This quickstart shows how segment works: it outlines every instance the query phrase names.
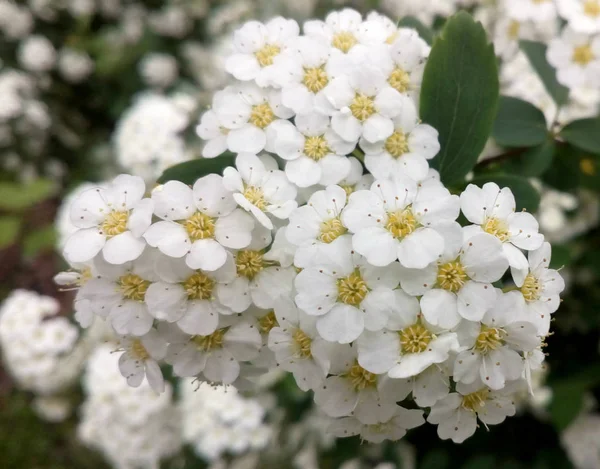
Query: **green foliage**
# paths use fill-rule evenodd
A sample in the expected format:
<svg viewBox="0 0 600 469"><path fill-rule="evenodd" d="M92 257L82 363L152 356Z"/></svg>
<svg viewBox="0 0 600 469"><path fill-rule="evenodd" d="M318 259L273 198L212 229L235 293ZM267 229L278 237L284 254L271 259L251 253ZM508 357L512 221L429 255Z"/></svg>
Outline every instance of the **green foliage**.
<svg viewBox="0 0 600 469"><path fill-rule="evenodd" d="M58 188L54 182L43 179L38 179L35 181L26 185L17 183L5 182L0 182L0 210L11 211L18 211L29 208L38 203L51 197L56 193Z"/></svg>
<svg viewBox="0 0 600 469"><path fill-rule="evenodd" d="M547 62L546 56L547 46L541 43L527 40L522 40L520 43L521 50L526 54L532 66L542 81L546 89L558 106L565 104L568 98L569 90L557 81L555 69Z"/></svg>
<svg viewBox="0 0 600 469"><path fill-rule="evenodd" d="M500 98L498 112L494 125L492 134L497 143L502 146L511 147L530 147L541 145L546 139L548 135L545 116L538 108L527 102L516 98L503 96Z"/></svg>
<svg viewBox="0 0 600 469"><path fill-rule="evenodd" d="M163 184L171 180L176 180L192 186L196 180L209 174L221 174L224 169L229 166L233 166L235 161L235 156L230 154L211 159L198 159L182 163L168 168L160 177L157 182Z"/></svg>
<svg viewBox="0 0 600 469"><path fill-rule="evenodd" d="M566 141L578 148L595 154L600 155L600 118L596 117L595 118L591 118L574 121L565 126L560 132L560 136Z"/></svg>
<svg viewBox="0 0 600 469"><path fill-rule="evenodd" d="M24 238L23 247L23 253L27 258L32 258L44 251L52 251L56 244L56 233L53 225L50 225L33 231Z"/></svg>
<svg viewBox="0 0 600 469"><path fill-rule="evenodd" d="M446 184L459 183L474 166L491 133L499 97L499 88L497 64L492 45L488 43L486 34L480 23L476 23L469 14L462 12L449 19L442 32L433 45L424 74L420 98L420 113L422 120L438 130L441 147L441 151L432 162L432 166L439 170L442 179Z"/></svg>
<svg viewBox="0 0 600 469"><path fill-rule="evenodd" d="M416 18L411 16L407 16L400 19L398 23L398 27L411 28L417 30L422 39L424 39L427 43L431 45L434 40L434 33L426 26L422 22Z"/></svg>
<svg viewBox="0 0 600 469"><path fill-rule="evenodd" d="M488 173L474 177L471 183L480 186L488 182L495 182L498 186L510 188L514 195L516 200L516 207L518 211L524 209L530 212L535 212L539 206L540 198L540 194L525 177L510 174L498 173Z"/></svg>
<svg viewBox="0 0 600 469"><path fill-rule="evenodd" d="M541 144L528 149L518 156L510 160L506 166L506 171L528 177L534 177L542 175L551 167L556 150L556 142L552 139L547 139Z"/></svg>
<svg viewBox="0 0 600 469"><path fill-rule="evenodd" d="M15 243L18 239L18 235L20 231L21 226L21 222L20 218L13 216L4 216L0 218L0 249L5 248Z"/></svg>

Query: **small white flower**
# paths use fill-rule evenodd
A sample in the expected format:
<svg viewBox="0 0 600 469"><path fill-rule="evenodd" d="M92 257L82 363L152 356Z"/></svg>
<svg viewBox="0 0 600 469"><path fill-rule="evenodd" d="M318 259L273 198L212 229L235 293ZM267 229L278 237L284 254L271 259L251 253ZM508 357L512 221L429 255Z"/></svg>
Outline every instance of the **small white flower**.
<svg viewBox="0 0 600 469"><path fill-rule="evenodd" d="M556 18L557 13L554 1L550 0L505 0L506 11L509 16L519 21L526 21L541 22L553 20Z"/></svg>
<svg viewBox="0 0 600 469"><path fill-rule="evenodd" d="M503 250L511 268L519 270L527 269L527 261L520 249L531 250L539 249L545 237L538 232L540 226L534 216L526 212L515 212L516 205L514 196L509 188L500 189L497 184L490 182L485 184L480 188L470 183L460 197L462 212L468 220L476 225L466 229L465 238L478 233L485 232L498 238L503 244Z"/></svg>
<svg viewBox="0 0 600 469"><path fill-rule="evenodd" d="M589 34L600 32L600 0L556 0L556 5L559 13L568 23L569 27L578 32Z"/></svg>
<svg viewBox="0 0 600 469"><path fill-rule="evenodd" d="M422 410L413 409L409 410L399 406L395 406L389 415L385 416L385 419L379 422L369 424L365 424L356 418L348 417L337 419L333 421L327 430L334 435L339 438L349 437L359 435L361 439L370 443L380 444L386 440L397 441L404 437L408 429L415 428L425 423Z"/></svg>
<svg viewBox="0 0 600 469"><path fill-rule="evenodd" d="M301 206L290 214L289 224L286 228L287 239L293 244L298 246L294 258L294 266L302 268L315 266L323 257L329 246L347 232L347 228L342 223L340 216L346 204L346 191L340 187L334 185L320 191L315 192L309 199L306 205Z"/></svg>
<svg viewBox="0 0 600 469"><path fill-rule="evenodd" d="M167 349L167 344L161 335L156 330L151 329L148 333L138 338L129 338L125 337L120 339L120 345L124 349L124 353L119 357L119 368L122 375L127 379L127 383L133 387L138 387L143 382L144 375L154 391L160 393L165 390L164 379L158 361L165 357Z"/></svg>
<svg viewBox="0 0 600 469"><path fill-rule="evenodd" d="M450 386L450 368L447 363L432 365L424 371L409 380L412 384L412 395L416 403L421 407L431 407L437 402L445 397L449 394ZM449 361L453 360L450 357Z"/></svg>
<svg viewBox="0 0 600 469"><path fill-rule="evenodd" d="M406 175L417 181L421 181L427 176L429 168L427 160L436 156L440 149L438 138L438 132L432 127L426 124L420 124L414 102L409 97L403 97L400 114L393 119L394 131L387 139L375 143L371 143L361 138L360 145L365 153L365 167L378 179L388 179L398 175Z"/></svg>
<svg viewBox="0 0 600 469"><path fill-rule="evenodd" d="M31 35L19 44L17 54L19 62L26 70L37 73L44 72L48 72L55 66L57 53L54 47L48 38L40 35Z"/></svg>
<svg viewBox="0 0 600 469"><path fill-rule="evenodd" d="M72 202L70 214L72 223L79 229L67 239L62 253L70 263L80 263L92 260L101 250L106 261L113 264L123 264L139 257L147 246L142 236L150 225L154 206L150 199L144 199L145 185L141 178L123 174L115 178L109 186L87 190L81 194Z"/></svg>
<svg viewBox="0 0 600 469"><path fill-rule="evenodd" d="M72 304L75 309L74 317L82 328L87 328L91 326L94 321L95 315L92 308L92 303L89 297L94 292L89 290L88 282L92 277L99 275L93 262L75 265L70 271L58 273L53 279L56 284L60 286L68 287L68 290L78 290Z"/></svg>
<svg viewBox="0 0 600 469"><path fill-rule="evenodd" d="M233 191L233 197L236 203L256 217L260 224L269 229L273 229L273 224L267 213L281 219L287 219L292 211L297 207L296 197L297 193L296 187L289 182L283 171L269 168L276 165L271 157L266 156L261 159L254 154L246 153L240 153L236 159L236 167L227 167L224 171L223 184L228 190Z"/></svg>
<svg viewBox="0 0 600 469"><path fill-rule="evenodd" d="M265 24L255 21L247 22L235 32L233 40L236 52L227 59L225 66L227 71L239 80L246 81L255 80L258 85L264 87L272 84L270 77L271 69L275 58L285 50L289 42L299 35L299 27L295 20L287 20L281 17L276 17Z"/></svg>
<svg viewBox="0 0 600 469"><path fill-rule="evenodd" d="M218 115L212 110L209 110L202 115L200 122L196 128L196 132L199 137L206 141L202 151L202 156L205 158L214 158L224 153L228 149L227 138L229 130L224 127L219 119Z"/></svg>
<svg viewBox="0 0 600 469"><path fill-rule="evenodd" d="M164 53L153 52L145 55L141 60L138 67L144 81L148 86L152 86L160 88L165 88L171 85L178 77L179 73L177 59L172 55Z"/></svg>
<svg viewBox="0 0 600 469"><path fill-rule="evenodd" d="M364 170L363 166L359 160L355 157L349 157L351 167L348 176L338 183L339 186L343 188L348 196L356 191L368 189L370 188L374 181L373 175L369 174L363 174Z"/></svg>
<svg viewBox="0 0 600 469"><path fill-rule="evenodd" d="M263 89L249 83L239 85L234 87L230 86L215 94L212 108L227 133L227 146L230 151L236 153L246 152L251 153L257 153L263 150L272 151L272 139L268 139L270 126L280 119L288 119L294 115L293 111L289 110L281 104L281 91L273 89Z"/></svg>
<svg viewBox="0 0 600 469"><path fill-rule="evenodd" d="M289 180L300 187L309 187L317 184L324 185L336 184L349 175L351 164L346 155L354 149L354 144L346 142L340 138L330 127L330 118L320 114L307 114L296 116L295 125L288 121L281 121L277 124L273 124L272 128L275 134L274 141L274 152L286 161L285 172Z"/></svg>
<svg viewBox="0 0 600 469"><path fill-rule="evenodd" d="M486 425L494 425L503 422L507 416L515 415L515 407L510 396L506 396L499 392L492 391L479 382L468 385L457 383L456 392L451 393L433 406L427 420L430 423L438 425L437 434L442 439L451 439L456 443L461 443L474 434L477 426L477 418Z"/></svg>
<svg viewBox="0 0 600 469"><path fill-rule="evenodd" d="M296 305L310 315L319 317L316 326L319 333L324 339L332 342L349 343L355 340L365 330L376 331L381 329L387 324L389 315L393 307L393 290L398 284L398 264L391 264L386 267L374 267L366 262L365 258L355 253L352 249L350 236L346 235L333 244L327 255L314 266L302 270L295 279L296 294Z"/></svg>
<svg viewBox="0 0 600 469"><path fill-rule="evenodd" d="M59 53L58 64L58 68L62 76L68 81L72 83L79 83L86 79L93 71L95 66L94 62L87 53L67 47L62 47Z"/></svg>
<svg viewBox="0 0 600 469"><path fill-rule="evenodd" d="M600 76L600 37L592 37L582 33L578 33L569 28L565 28L561 36L550 41L547 53L548 62L557 69L557 78L560 83L570 88L575 88L587 86L596 87Z"/></svg>
<svg viewBox="0 0 600 469"><path fill-rule="evenodd" d="M305 35L314 39L321 43L329 44L334 48L345 54L349 52L353 47L359 43L359 29L362 23L362 18L361 14L354 10L350 9L343 10L329 13L324 22L320 20L312 20L304 23L303 28Z"/></svg>
<svg viewBox="0 0 600 469"><path fill-rule="evenodd" d="M415 268L423 268L437 259L444 249L444 238L435 228L441 223L456 220L459 210L459 197L452 194L438 181L431 179L419 184L406 177L397 177L393 180L376 180L368 191L364 190L352 194L342 214L342 222L353 234L353 245L357 252L364 255L371 264L379 266L388 265L397 259L404 267Z"/></svg>
<svg viewBox="0 0 600 469"><path fill-rule="evenodd" d="M236 203L231 192L225 187L223 178L215 174L210 174L197 180L192 188L178 181L171 181L153 190L154 212L162 220L155 223L147 230L144 236L149 245L156 247L165 255L177 258L185 257L187 265L191 268L212 271L217 270L225 264L227 257L227 248L238 249L248 246L251 240L251 232L254 226L252 218L242 210L236 208Z"/></svg>

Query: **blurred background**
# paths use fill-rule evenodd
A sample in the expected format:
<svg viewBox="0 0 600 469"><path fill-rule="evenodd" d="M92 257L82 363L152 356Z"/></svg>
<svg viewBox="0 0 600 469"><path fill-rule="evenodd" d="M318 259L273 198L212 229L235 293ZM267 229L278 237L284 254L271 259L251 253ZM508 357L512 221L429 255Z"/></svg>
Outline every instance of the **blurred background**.
<svg viewBox="0 0 600 469"><path fill-rule="evenodd" d="M129 388L118 372L111 334L102 323L83 330L73 318L73 291L62 291L52 282L55 274L68 268L58 253L72 229L65 208L75 193L124 171L141 176L151 184L168 166L200 156L202 145L194 130L213 93L229 83L222 62L231 49L231 33L244 21L281 15L297 19L322 18L334 8L351 7L365 13L376 10L428 34L439 30L447 17L460 9L467 9L485 25L498 54L502 94L526 100L543 110L549 126L599 114L600 91L583 87L571 90L568 105L558 111L518 45L519 38L547 42L559 34L560 19L529 24L510 17L500 2L481 0L373 0L341 1L303 0L0 0L0 301L4 301L0 314L0 465L3 469L122 468L330 468L359 469L600 468L600 244L597 157L560 151L543 167L515 169L531 177L537 191L536 214L546 237L553 245L553 268L560 268L568 284L547 345L547 369L535 378L534 395L520 396L518 415L487 431L484 427L462 445L439 440L434 426L419 427L397 444L363 445L355 438L333 441L311 407L312 397L299 391L290 377L275 375L264 378L260 393L252 395L173 379L167 393L157 397L148 387ZM504 152L492 140L481 159ZM515 163L489 160L490 167Z"/></svg>

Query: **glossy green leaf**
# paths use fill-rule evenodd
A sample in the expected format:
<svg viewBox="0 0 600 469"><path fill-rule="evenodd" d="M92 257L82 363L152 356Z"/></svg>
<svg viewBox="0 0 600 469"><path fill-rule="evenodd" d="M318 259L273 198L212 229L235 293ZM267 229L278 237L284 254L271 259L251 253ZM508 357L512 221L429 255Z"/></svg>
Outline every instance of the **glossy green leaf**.
<svg viewBox="0 0 600 469"><path fill-rule="evenodd" d="M167 169L160 177L157 182L162 184L171 180L176 180L192 186L198 178L211 174L222 174L223 169L229 166L233 166L235 162L235 155L224 155L216 158L208 159L197 159L179 164Z"/></svg>
<svg viewBox="0 0 600 469"><path fill-rule="evenodd" d="M521 50L525 53L534 69L542 81L546 89L558 106L565 104L568 99L569 90L558 82L555 69L549 64L546 58L547 45L535 41L521 40L520 43Z"/></svg>
<svg viewBox="0 0 600 469"><path fill-rule="evenodd" d="M531 177L539 176L543 174L549 169L552 164L556 149L556 142L552 139L547 139L542 144L527 150L519 156L508 161L504 168L508 172L517 174L522 176Z"/></svg>
<svg viewBox="0 0 600 469"><path fill-rule="evenodd" d="M568 144L558 144L556 149L552 164L548 170L543 175L543 179L545 183L554 188L561 191L572 191L581 183L582 175L580 168L581 151Z"/></svg>
<svg viewBox="0 0 600 469"><path fill-rule="evenodd" d="M479 186L481 186L487 182L495 182L498 186L510 188L515 197L517 210L525 209L530 212L534 212L539 208L540 196L538 190L534 188L527 178L515 175L500 173L490 173L477 176L470 182Z"/></svg>
<svg viewBox="0 0 600 469"><path fill-rule="evenodd" d="M560 431L564 430L577 416L583 408L583 401L585 392L585 388L577 383L572 385L566 384L553 387L552 401L550 405L550 412L551 420L556 429Z"/></svg>
<svg viewBox="0 0 600 469"><path fill-rule="evenodd" d="M512 97L500 96L498 112L493 128L492 135L499 145L507 147L533 147L541 144L546 140L548 133L545 116L540 109L525 101Z"/></svg>
<svg viewBox="0 0 600 469"><path fill-rule="evenodd" d="M5 216L0 218L0 249L6 248L17 242L21 226L21 222L20 218L12 216Z"/></svg>
<svg viewBox="0 0 600 469"><path fill-rule="evenodd" d="M421 38L431 45L434 39L434 35L432 31L419 20L417 18L410 16L404 16L398 23L398 27L415 29L419 34Z"/></svg>
<svg viewBox="0 0 600 469"><path fill-rule="evenodd" d="M476 23L468 13L460 12L448 20L441 34L434 43L424 72L420 98L420 113L422 120L438 130L441 147L440 153L431 162L433 167L439 170L442 180L447 184L460 182L473 168L490 135L494 122L499 96L498 72L493 47L488 41L486 34L480 23Z"/></svg>
<svg viewBox="0 0 600 469"><path fill-rule="evenodd" d="M583 150L591 152L600 156L600 118L590 118L571 122L561 130L560 135L563 139L574 146Z"/></svg>
<svg viewBox="0 0 600 469"><path fill-rule="evenodd" d="M0 210L13 211L23 210L51 197L56 193L57 187L55 183L48 180L40 179L28 184L20 184L9 182L4 182L0 183Z"/></svg>

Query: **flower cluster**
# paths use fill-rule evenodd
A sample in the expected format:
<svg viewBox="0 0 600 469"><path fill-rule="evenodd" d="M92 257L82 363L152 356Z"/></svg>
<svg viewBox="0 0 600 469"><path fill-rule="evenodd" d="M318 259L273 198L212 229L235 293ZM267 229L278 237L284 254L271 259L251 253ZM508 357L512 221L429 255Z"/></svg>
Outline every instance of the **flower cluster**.
<svg viewBox="0 0 600 469"><path fill-rule="evenodd" d="M400 440L407 430L425 423L422 409L430 408L427 421L438 426L439 437L461 442L474 433L479 419L485 425L497 424L516 411L511 396L542 365L544 342L564 284L557 271L549 268L551 251L531 213L519 212L512 192L493 183L470 185L459 195L451 194L428 163L440 149L437 130L419 121L415 100L429 49L415 30L399 28L389 19L374 13L364 19L354 10L344 10L304 24L304 36L296 22L277 17L266 24L251 21L235 32L235 53L225 62L236 83L215 94L212 108L202 116L197 132L206 142L204 157L216 157L226 151L237 153L234 166L199 178L191 187L174 179L154 188L148 197L142 178L122 175L106 186L85 191L71 203L71 221L78 229L65 243L64 256L81 273L72 273L72 283L80 286L76 303L79 317L99 316L107 319L122 339L123 352L118 365L132 386L139 386L145 377L154 390L164 389L159 363L171 364L175 375L234 385L255 373L257 367L282 369L292 373L300 389L314 391L315 404L332 419L331 432L340 437L358 435L366 441ZM400 405L409 398L418 409ZM462 227L457 221L461 211L467 223Z"/></svg>

